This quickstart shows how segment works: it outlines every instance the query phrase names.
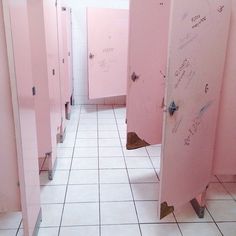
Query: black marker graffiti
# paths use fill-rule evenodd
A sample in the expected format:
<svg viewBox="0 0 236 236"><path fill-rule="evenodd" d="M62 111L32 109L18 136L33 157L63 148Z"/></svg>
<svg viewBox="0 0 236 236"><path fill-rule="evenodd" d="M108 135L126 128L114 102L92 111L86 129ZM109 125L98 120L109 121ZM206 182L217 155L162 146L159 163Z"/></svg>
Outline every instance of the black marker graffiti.
<svg viewBox="0 0 236 236"><path fill-rule="evenodd" d="M192 29L199 27L201 24L207 20L207 17L206 16L202 17L199 15L192 17L191 21L193 22L191 23L194 23L192 27Z"/></svg>
<svg viewBox="0 0 236 236"><path fill-rule="evenodd" d="M205 88L205 92L207 95L209 88L209 84L206 84Z"/></svg>
<svg viewBox="0 0 236 236"><path fill-rule="evenodd" d="M209 109L212 106L213 102L214 101L209 101L200 109L197 115L193 120L190 126L190 127L187 132L186 138L184 140L184 144L185 146L189 146L191 143L192 138L195 136L198 131L200 126L201 126L202 120L202 119L204 115Z"/></svg>
<svg viewBox="0 0 236 236"><path fill-rule="evenodd" d="M219 13L222 13L225 6L223 5L224 6L219 6L217 10Z"/></svg>
<svg viewBox="0 0 236 236"><path fill-rule="evenodd" d="M192 68L190 60L186 58L181 65L175 72L176 82L174 86L175 89L177 89L184 79L189 79L190 77L192 81L193 76L194 78L195 73Z"/></svg>
<svg viewBox="0 0 236 236"><path fill-rule="evenodd" d="M182 122L183 118L182 118L178 121L177 121L172 130L172 132L173 134L177 133L180 126Z"/></svg>
<svg viewBox="0 0 236 236"><path fill-rule="evenodd" d="M188 129L188 133L186 138L184 140L184 145L189 146L191 144L191 140L193 136L197 133L198 129L201 124L201 120L199 118L195 118L192 123L190 128Z"/></svg>
<svg viewBox="0 0 236 236"><path fill-rule="evenodd" d="M101 51L103 51L103 53L110 53L114 51L114 48L105 48Z"/></svg>

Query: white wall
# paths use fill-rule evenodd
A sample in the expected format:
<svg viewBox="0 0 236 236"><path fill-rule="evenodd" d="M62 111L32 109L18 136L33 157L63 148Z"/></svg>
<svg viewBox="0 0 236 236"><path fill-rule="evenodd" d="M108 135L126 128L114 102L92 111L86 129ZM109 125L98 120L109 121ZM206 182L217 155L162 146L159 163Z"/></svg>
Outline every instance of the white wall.
<svg viewBox="0 0 236 236"><path fill-rule="evenodd" d="M110 98L95 100L88 100L88 92L87 69L87 40L86 17L86 7L96 7L115 8L128 9L129 5L129 0L61 0L62 4L66 5L72 9L72 20L73 54L74 63L73 61L74 85L74 95L76 104L125 104L125 97Z"/></svg>

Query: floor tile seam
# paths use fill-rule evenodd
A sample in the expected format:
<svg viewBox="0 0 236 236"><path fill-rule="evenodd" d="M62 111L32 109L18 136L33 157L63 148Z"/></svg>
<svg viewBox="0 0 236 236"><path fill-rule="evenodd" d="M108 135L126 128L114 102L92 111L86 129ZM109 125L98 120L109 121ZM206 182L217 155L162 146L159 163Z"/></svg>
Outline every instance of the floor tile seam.
<svg viewBox="0 0 236 236"><path fill-rule="evenodd" d="M126 157L125 159L124 147L123 149L122 147L122 151L125 164L126 168L127 178L128 176L128 181L130 185L131 195L132 193L133 202L134 206L137 219L137 223L138 221L140 235L142 236L142 231L140 223L140 219L139 219L137 207L134 199L134 193L132 189L131 183L128 170L127 166ZM123 147L123 146L121 138L120 132L118 128L118 124L116 116L114 109L114 105L112 108L113 108L113 112L115 116L115 119L118 132L119 136L120 142L122 146Z"/></svg>
<svg viewBox="0 0 236 236"><path fill-rule="evenodd" d="M67 196L69 182L70 180L71 169L73 161L75 149L76 140L75 138L74 143L72 154L72 160L71 160L69 172L66 186L66 190L64 199L64 203L62 209L61 215L59 228L58 232L58 236L60 235L61 227L63 221L63 217L65 208L65 204ZM80 120L82 106L80 106L79 109L78 121L76 131L76 137L78 133L78 131Z"/></svg>

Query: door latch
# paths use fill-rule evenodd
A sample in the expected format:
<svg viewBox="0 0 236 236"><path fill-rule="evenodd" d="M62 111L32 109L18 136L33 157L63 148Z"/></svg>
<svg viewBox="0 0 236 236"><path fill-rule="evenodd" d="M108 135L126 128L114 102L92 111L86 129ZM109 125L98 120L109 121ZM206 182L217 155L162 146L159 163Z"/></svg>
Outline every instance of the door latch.
<svg viewBox="0 0 236 236"><path fill-rule="evenodd" d="M90 60L91 59L95 58L94 57L94 56L91 52L89 55Z"/></svg>
<svg viewBox="0 0 236 236"><path fill-rule="evenodd" d="M170 116L173 116L176 111L178 111L179 107L179 106L176 105L174 101L170 104L170 105L168 109Z"/></svg>
<svg viewBox="0 0 236 236"><path fill-rule="evenodd" d="M34 87L36 86L32 87L32 95L35 96L36 94L36 87Z"/></svg>
<svg viewBox="0 0 236 236"><path fill-rule="evenodd" d="M134 71L131 76L132 81L135 82L138 78L139 80L139 77Z"/></svg>

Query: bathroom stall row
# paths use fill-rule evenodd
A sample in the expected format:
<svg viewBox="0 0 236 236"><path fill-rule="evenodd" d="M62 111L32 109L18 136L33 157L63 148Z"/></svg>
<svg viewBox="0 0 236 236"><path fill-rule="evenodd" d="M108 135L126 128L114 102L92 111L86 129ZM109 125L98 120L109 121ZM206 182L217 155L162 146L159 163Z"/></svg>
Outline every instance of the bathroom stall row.
<svg viewBox="0 0 236 236"><path fill-rule="evenodd" d="M176 1L130 0L130 11L124 10L98 9L88 9L87 13L88 23L88 50L89 92L90 98L97 98L110 96L127 95L127 149L134 149L156 144L162 144L160 180L159 217L163 218L186 203L190 201L199 217L204 216L206 190L213 175L236 175L236 148L234 143L236 138L235 128L236 108L234 104L236 87L235 78L236 71L235 67L236 53L234 42L236 33L236 0L230 1L226 0L214 1L203 0L195 2L186 0ZM96 24L100 25L99 29L93 30Z"/></svg>
<svg viewBox="0 0 236 236"><path fill-rule="evenodd" d="M41 218L39 174L41 170L47 170L49 179L53 178L57 157L56 148L58 142L62 142L66 134L66 120L70 118L70 110L73 99L72 78L71 9L62 6L59 1L52 1L2 0L0 4L0 48L1 52L0 59L0 90L2 97L0 104L1 121L0 148L0 213L18 211L22 212L24 232L25 236L36 235Z"/></svg>
<svg viewBox="0 0 236 236"><path fill-rule="evenodd" d="M203 0L195 2L186 0L158 2L154 0L146 2L139 0L132 0L130 7L130 23L127 102L127 149L134 149L154 144L162 144L161 159L159 201L159 218L165 217L189 201L200 218L204 217L206 191L213 175L236 175L236 151L235 144L236 134L235 130L236 108L234 104L236 83L235 82L235 71L236 49L234 44L236 32L236 1L221 0L217 1L211 1Z"/></svg>

